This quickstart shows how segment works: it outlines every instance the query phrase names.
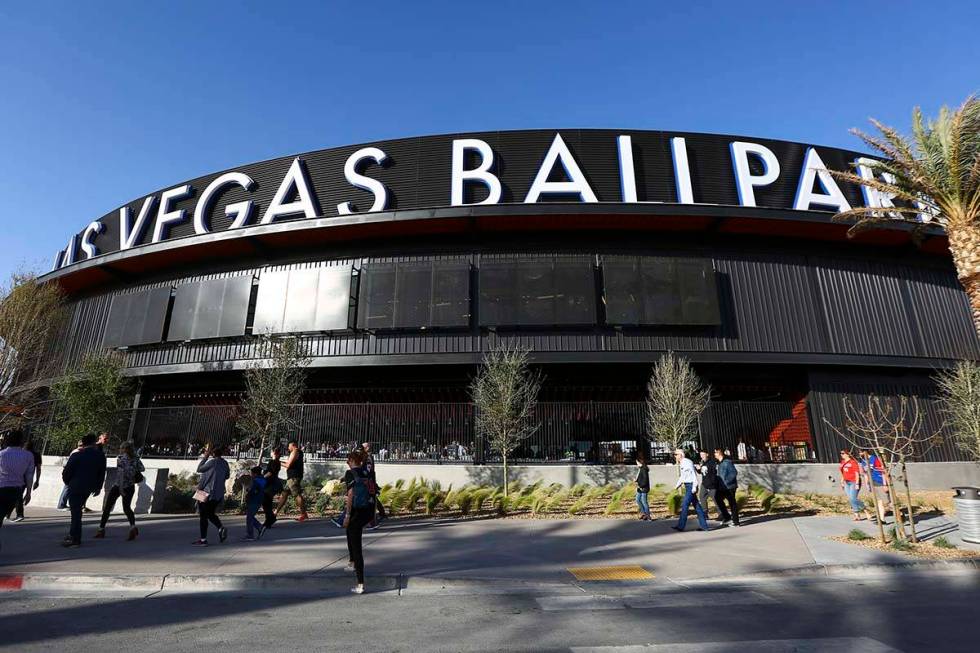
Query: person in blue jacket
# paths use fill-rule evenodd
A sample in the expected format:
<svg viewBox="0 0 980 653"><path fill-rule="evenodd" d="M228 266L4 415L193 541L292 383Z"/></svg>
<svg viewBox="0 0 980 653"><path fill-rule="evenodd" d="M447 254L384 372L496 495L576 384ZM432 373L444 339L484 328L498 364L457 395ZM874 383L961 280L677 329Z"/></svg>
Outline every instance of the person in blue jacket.
<svg viewBox="0 0 980 653"><path fill-rule="evenodd" d="M261 466L256 466L251 469L251 485L246 498L246 541L253 541L262 537L267 527L257 519L256 515L262 507L268 480L263 477L263 470Z"/></svg>

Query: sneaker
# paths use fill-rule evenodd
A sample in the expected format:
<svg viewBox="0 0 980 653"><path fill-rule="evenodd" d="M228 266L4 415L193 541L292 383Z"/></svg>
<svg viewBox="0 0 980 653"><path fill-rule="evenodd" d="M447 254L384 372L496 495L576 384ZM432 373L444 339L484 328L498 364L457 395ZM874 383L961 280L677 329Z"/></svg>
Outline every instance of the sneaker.
<svg viewBox="0 0 980 653"><path fill-rule="evenodd" d="M12 522L20 522L24 521L25 518L22 516L16 516L9 520Z"/></svg>
<svg viewBox="0 0 980 653"><path fill-rule="evenodd" d="M737 527L735 528L742 526L738 523L734 523L733 522L732 527Z"/></svg>
<svg viewBox="0 0 980 653"><path fill-rule="evenodd" d="M80 547L80 542L68 539L62 542L62 546L66 548L76 548Z"/></svg>
<svg viewBox="0 0 980 653"><path fill-rule="evenodd" d="M675 525L670 527L672 529L679 532L684 532L684 529L681 528Z"/></svg>
<svg viewBox="0 0 980 653"><path fill-rule="evenodd" d="M94 537L94 539L104 539L105 537L105 529L103 528L98 528Z"/></svg>
<svg viewBox="0 0 980 653"><path fill-rule="evenodd" d="M365 590L363 585L356 585L355 587L350 590L354 594L363 594Z"/></svg>
<svg viewBox="0 0 980 653"><path fill-rule="evenodd" d="M711 530L709 526L709 528L702 528L700 527L696 530L703 532L707 532Z"/></svg>
<svg viewBox="0 0 980 653"><path fill-rule="evenodd" d="M70 508L66 507L60 507L56 510L63 512L68 512Z"/></svg>
<svg viewBox="0 0 980 653"><path fill-rule="evenodd" d="M298 517L297 517L296 521L301 522L307 521L309 518L307 513L303 513Z"/></svg>
<svg viewBox="0 0 980 653"><path fill-rule="evenodd" d="M242 541L249 542L256 541L257 539L256 537L252 536L245 536L242 540Z"/></svg>
<svg viewBox="0 0 980 653"><path fill-rule="evenodd" d="M222 543L226 541L228 536L228 532L226 528L223 527L218 529L219 541Z"/></svg>
<svg viewBox="0 0 980 653"><path fill-rule="evenodd" d="M86 506L83 506L82 512L85 513L91 513L94 511Z"/></svg>
<svg viewBox="0 0 980 653"><path fill-rule="evenodd" d="M331 522L338 528L343 528L343 524L338 515L338 517L331 518Z"/></svg>
<svg viewBox="0 0 980 653"><path fill-rule="evenodd" d="M192 546L207 547L209 542L205 539L200 539L193 541L191 544Z"/></svg>
<svg viewBox="0 0 980 653"><path fill-rule="evenodd" d="M373 531L378 529L380 525L377 521L374 521L369 524L366 528L366 530Z"/></svg>
<svg viewBox="0 0 980 653"><path fill-rule="evenodd" d="M258 528L257 533L257 539L261 539L265 533L268 528L267 526L263 525Z"/></svg>
<svg viewBox="0 0 980 653"><path fill-rule="evenodd" d="M139 533L139 531L137 527L132 527L129 532L127 539L127 541L131 541L135 540Z"/></svg>
<svg viewBox="0 0 980 653"><path fill-rule="evenodd" d="M731 521L729 520L723 520L721 523L721 527L727 527L731 526Z"/></svg>

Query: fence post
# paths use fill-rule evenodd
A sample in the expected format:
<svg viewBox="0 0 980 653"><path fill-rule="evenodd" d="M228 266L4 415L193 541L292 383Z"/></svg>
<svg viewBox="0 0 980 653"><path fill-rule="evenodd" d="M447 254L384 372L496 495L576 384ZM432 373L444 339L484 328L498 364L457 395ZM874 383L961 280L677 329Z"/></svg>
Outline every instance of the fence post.
<svg viewBox="0 0 980 653"><path fill-rule="evenodd" d="M187 428L185 434L185 439L181 454L181 458L185 459L189 457L190 445L196 415L199 407L195 406L190 406L190 414L187 421Z"/></svg>

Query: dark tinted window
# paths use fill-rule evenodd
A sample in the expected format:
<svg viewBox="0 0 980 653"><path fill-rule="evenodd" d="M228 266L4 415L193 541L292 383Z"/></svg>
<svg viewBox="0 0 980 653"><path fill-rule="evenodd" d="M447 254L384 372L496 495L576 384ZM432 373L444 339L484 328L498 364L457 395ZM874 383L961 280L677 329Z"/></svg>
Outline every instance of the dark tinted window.
<svg viewBox="0 0 980 653"><path fill-rule="evenodd" d="M587 256L556 256L552 257L487 257L480 264L480 320L482 325L540 325L587 325L595 322L595 291L592 258Z"/></svg>
<svg viewBox="0 0 980 653"><path fill-rule="evenodd" d="M152 289L139 292L117 295L113 298L103 338L103 346L115 347L157 343L162 340L164 324L171 291L169 287Z"/></svg>
<svg viewBox="0 0 980 653"><path fill-rule="evenodd" d="M239 336L244 335L252 279L250 275L222 279L217 279L179 285L175 290L174 306L167 341L174 341Z"/></svg>
<svg viewBox="0 0 980 653"><path fill-rule="evenodd" d="M421 261L423 262L367 263L361 271L357 324L359 328L372 329L454 327L469 326L469 264L464 261Z"/></svg>
<svg viewBox="0 0 980 653"><path fill-rule="evenodd" d="M606 304L606 319L609 324L637 325L702 324L718 324L720 320L714 271L709 260L659 257L622 257L610 256L603 259L604 296Z"/></svg>

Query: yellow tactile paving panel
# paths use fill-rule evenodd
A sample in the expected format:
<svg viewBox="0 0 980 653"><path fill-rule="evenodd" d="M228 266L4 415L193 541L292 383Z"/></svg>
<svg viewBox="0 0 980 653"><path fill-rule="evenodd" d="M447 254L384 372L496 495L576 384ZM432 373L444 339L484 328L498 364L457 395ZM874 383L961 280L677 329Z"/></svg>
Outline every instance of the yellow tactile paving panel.
<svg viewBox="0 0 980 653"><path fill-rule="evenodd" d="M623 565L621 566L583 567L571 567L566 569L579 581L610 581L643 580L653 579L654 575L639 565Z"/></svg>

